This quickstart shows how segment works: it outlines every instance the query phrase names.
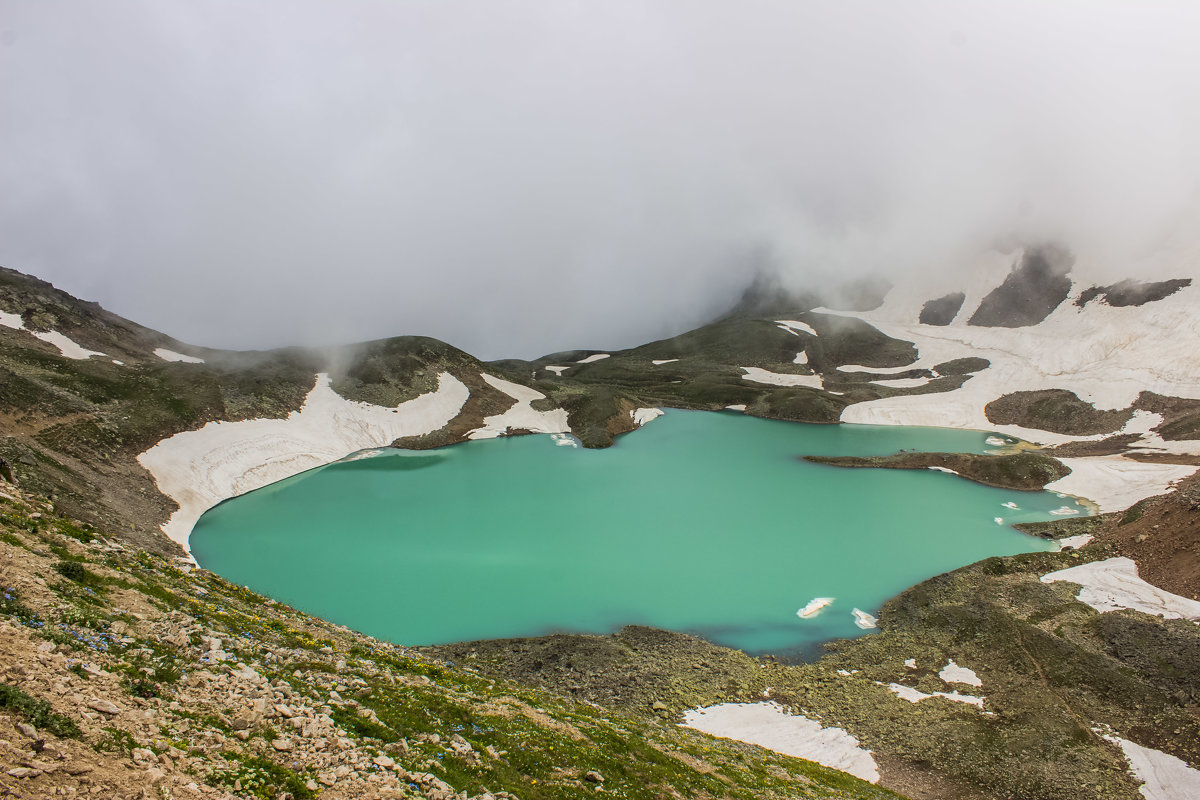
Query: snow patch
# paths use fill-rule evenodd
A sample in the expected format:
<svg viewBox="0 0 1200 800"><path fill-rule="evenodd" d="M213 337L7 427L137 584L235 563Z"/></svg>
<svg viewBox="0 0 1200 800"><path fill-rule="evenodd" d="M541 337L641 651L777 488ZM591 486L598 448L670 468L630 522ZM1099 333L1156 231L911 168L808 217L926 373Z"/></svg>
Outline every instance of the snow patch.
<svg viewBox="0 0 1200 800"><path fill-rule="evenodd" d="M900 698L914 704L935 697L940 697L955 702L974 705L980 709L984 708L984 698L978 696L966 695L956 692L936 692L928 694L913 688L896 683L890 683L885 686Z"/></svg>
<svg viewBox="0 0 1200 800"><path fill-rule="evenodd" d="M915 658L909 658L904 661L905 666L910 669L917 669L917 663Z"/></svg>
<svg viewBox="0 0 1200 800"><path fill-rule="evenodd" d="M818 335L814 328L810 325L801 321L789 320L776 320L777 327L798 336L801 332L816 336Z"/></svg>
<svg viewBox="0 0 1200 800"><path fill-rule="evenodd" d="M982 687L982 681L973 670L958 665L951 658L939 673L939 677L944 681L948 683L961 683L978 687Z"/></svg>
<svg viewBox="0 0 1200 800"><path fill-rule="evenodd" d="M1124 609L1130 609L1170 619L1184 619L1200 621L1200 602L1164 591L1148 583L1138 576L1136 563L1127 557L1116 557L1105 560L1093 562L1046 574L1039 579L1044 583L1067 581L1081 586L1077 599L1102 613Z"/></svg>
<svg viewBox="0 0 1200 800"><path fill-rule="evenodd" d="M1070 537L1066 537L1056 540L1057 545L1060 552L1068 548L1075 549L1079 549L1091 542L1094 537L1090 534L1081 534Z"/></svg>
<svg viewBox="0 0 1200 800"><path fill-rule="evenodd" d="M526 430L536 433L570 433L566 409L555 409L548 411L538 411L532 408L532 401L546 398L544 394L537 390L490 375L486 373L480 373L483 380L493 387L517 401L515 405L502 413L484 418L484 426L467 433L468 440L496 438L505 435L509 429Z"/></svg>
<svg viewBox="0 0 1200 800"><path fill-rule="evenodd" d="M917 368L915 364L906 366L894 367L872 367L852 364L850 365L841 365L836 367L837 371L852 373L887 374L896 374L911 371Z"/></svg>
<svg viewBox="0 0 1200 800"><path fill-rule="evenodd" d="M1138 790L1148 800L1192 800L1200 796L1200 772L1175 756L1142 746L1112 734L1103 736L1105 739L1118 745L1126 759L1134 776L1144 784Z"/></svg>
<svg viewBox="0 0 1200 800"><path fill-rule="evenodd" d="M163 360L171 362L196 363L205 363L204 359L179 353L165 348L156 348L153 353Z"/></svg>
<svg viewBox="0 0 1200 800"><path fill-rule="evenodd" d="M440 373L438 389L391 408L348 400L333 392L328 374L319 374L302 407L284 419L259 419L235 422L210 422L199 429L180 433L161 441L137 457L140 464L152 473L161 492L175 500L180 507L163 526L164 533L187 550L191 529L204 511L221 501L336 460L364 448L385 446L401 437L426 434L441 428L458 414L469 395L468 387L446 372Z"/></svg>
<svg viewBox="0 0 1200 800"><path fill-rule="evenodd" d="M1101 513L1124 510L1142 499L1167 492L1174 483L1195 473L1197 466L1137 462L1117 456L1097 456L1059 459L1072 473L1044 487L1049 491L1089 498L1095 501Z"/></svg>
<svg viewBox="0 0 1200 800"><path fill-rule="evenodd" d="M919 378L906 378L877 380L869 382L873 385L889 388L913 388L927 385L932 379L928 377L923 377Z"/></svg>
<svg viewBox="0 0 1200 800"><path fill-rule="evenodd" d="M927 469L941 472L953 475L960 475L956 471L952 469L939 466L928 466Z"/></svg>
<svg viewBox="0 0 1200 800"><path fill-rule="evenodd" d="M604 353L599 354L594 354L576 362L576 364L583 364L592 363L604 359L609 358L611 354Z"/></svg>
<svg viewBox="0 0 1200 800"><path fill-rule="evenodd" d="M804 386L819 389L823 389L823 382L821 376L815 374L807 375L788 374L771 372L757 367L740 367L746 374L742 376L743 380L764 384L782 386Z"/></svg>
<svg viewBox="0 0 1200 800"><path fill-rule="evenodd" d="M858 740L841 728L824 728L817 722L800 715L788 713L775 702L757 703L728 703L685 711L683 726L717 736L760 746L782 754L804 758L874 783L879 781L878 769L870 752L860 746Z"/></svg>
<svg viewBox="0 0 1200 800"><path fill-rule="evenodd" d="M677 358L670 359L652 360L652 364L656 366L676 362L680 359Z"/></svg>
<svg viewBox="0 0 1200 800"><path fill-rule="evenodd" d="M799 365L804 365L808 363L808 356L806 351L799 351L794 359L792 363Z"/></svg>
<svg viewBox="0 0 1200 800"><path fill-rule="evenodd" d="M553 372L557 376L561 377L562 373L566 370L570 368L570 366L556 366L548 365L543 368L549 372Z"/></svg>
<svg viewBox="0 0 1200 800"><path fill-rule="evenodd" d="M732 410L736 411L745 412L746 410L746 404L732 404L725 407L726 410Z"/></svg>
<svg viewBox="0 0 1200 800"><path fill-rule="evenodd" d="M88 350L64 335L56 331L39 332L29 330L25 325L20 315L7 312L0 311L0 325L16 330L26 331L36 338L56 347L64 357L76 360L85 360L93 356L104 356L107 354L101 352Z"/></svg>

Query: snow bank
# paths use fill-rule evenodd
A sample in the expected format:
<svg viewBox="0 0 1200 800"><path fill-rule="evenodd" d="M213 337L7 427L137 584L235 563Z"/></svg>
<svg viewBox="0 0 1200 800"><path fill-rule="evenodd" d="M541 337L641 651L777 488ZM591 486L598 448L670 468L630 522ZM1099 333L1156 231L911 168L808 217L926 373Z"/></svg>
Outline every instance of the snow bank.
<svg viewBox="0 0 1200 800"><path fill-rule="evenodd" d="M1200 621L1200 602L1164 591L1139 578L1135 562L1126 557L1114 557L1106 560L1088 563L1043 575L1040 580L1047 584L1060 581L1075 583L1082 587L1076 599L1103 613L1123 609L1130 609L1170 619L1185 619Z"/></svg>
<svg viewBox="0 0 1200 800"><path fill-rule="evenodd" d="M104 356L107 354L101 352L88 350L64 335L56 331L41 332L29 330L25 325L20 315L0 311L0 325L14 329L26 331L36 338L58 348L62 356L76 360L85 360L93 356Z"/></svg>
<svg viewBox="0 0 1200 800"><path fill-rule="evenodd" d="M202 428L170 436L138 456L138 460L154 477L160 490L181 506L163 527L164 533L187 550L189 533L203 512L218 502L327 463L363 448L385 446L400 437L429 433L442 427L457 415L470 394L466 386L448 373L440 373L438 389L392 408L347 400L332 390L328 374L321 373L301 408L284 419L260 419L237 422L210 422Z"/></svg>
<svg viewBox="0 0 1200 800"><path fill-rule="evenodd" d="M978 687L982 687L982 681L973 670L958 665L951 658L939 673L939 677L945 682L950 683L961 683Z"/></svg>
<svg viewBox="0 0 1200 800"><path fill-rule="evenodd" d="M656 366L676 362L680 359L677 358L670 359L652 360L652 364Z"/></svg>
<svg viewBox="0 0 1200 800"><path fill-rule="evenodd" d="M879 771L870 752L860 746L858 740L841 728L824 728L817 722L800 715L788 714L777 702L757 703L728 703L686 711L683 726L721 737L757 745L782 754L804 758L874 783L879 781Z"/></svg>
<svg viewBox="0 0 1200 800"><path fill-rule="evenodd" d="M557 376L561 376L563 372L570 368L570 366L560 366L548 365L543 368L549 372L553 372Z"/></svg>
<svg viewBox="0 0 1200 800"><path fill-rule="evenodd" d="M640 427L653 420L664 415L665 412L661 408L645 407L636 409L630 411L630 415L634 424Z"/></svg>
<svg viewBox="0 0 1200 800"><path fill-rule="evenodd" d="M604 359L609 358L611 354L604 353L599 354L594 354L576 362L576 364L585 364L590 363Z"/></svg>
<svg viewBox="0 0 1200 800"><path fill-rule="evenodd" d="M851 373L884 374L896 374L910 371L916 368L914 365L895 367L872 367L860 365L838 365L835 370L842 372Z"/></svg>
<svg viewBox="0 0 1200 800"><path fill-rule="evenodd" d="M745 380L757 383L781 386L804 386L819 389L823 389L823 382L821 376L815 374L809 375L788 374L771 372L757 367L739 367L746 373L741 377Z"/></svg>
<svg viewBox="0 0 1200 800"><path fill-rule="evenodd" d="M205 363L204 359L179 353L165 348L156 348L153 353L163 360L171 362L196 363Z"/></svg>
<svg viewBox="0 0 1200 800"><path fill-rule="evenodd" d="M1175 756L1142 746L1114 735L1104 735L1105 739L1118 745L1126 759L1134 776L1144 784L1138 790L1148 800L1193 800L1200 797L1200 772Z"/></svg>
<svg viewBox="0 0 1200 800"><path fill-rule="evenodd" d="M548 411L539 411L532 408L531 402L547 397L542 393L531 388L496 377L482 372L481 377L492 387L517 400L515 405L501 414L485 417L483 427L474 430L467 434L468 439L482 439L495 438L505 435L508 429L528 430L537 433L570 433L566 409L555 409Z"/></svg>
<svg viewBox="0 0 1200 800"><path fill-rule="evenodd" d="M1137 462L1115 455L1059 459L1073 471L1066 476L1047 485L1046 490L1087 498L1095 502L1101 513L1124 510L1142 499L1167 492L1174 483L1197 472L1197 466Z"/></svg>

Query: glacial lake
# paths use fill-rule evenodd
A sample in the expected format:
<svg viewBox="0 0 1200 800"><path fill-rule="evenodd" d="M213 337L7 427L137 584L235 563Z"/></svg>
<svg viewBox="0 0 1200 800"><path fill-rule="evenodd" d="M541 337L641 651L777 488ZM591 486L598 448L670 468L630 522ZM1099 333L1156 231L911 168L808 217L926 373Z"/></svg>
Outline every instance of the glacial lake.
<svg viewBox="0 0 1200 800"><path fill-rule="evenodd" d="M391 642L414 645L571 632L607 633L631 623L696 634L751 653L811 654L823 640L861 635L852 610L874 614L885 600L927 578L990 556L1054 549L1053 543L1021 534L1010 523L1052 519L1052 509L1087 510L1062 495L994 489L934 470L845 469L803 462L802 455L883 455L903 450L987 452L982 432L883 426L794 424L723 413L671 411L603 451L564 446L547 434L477 441L426 452L385 450L321 467L225 502L205 513L190 536L193 553L203 567L295 607ZM796 615L815 598L834 598L814 617Z"/></svg>

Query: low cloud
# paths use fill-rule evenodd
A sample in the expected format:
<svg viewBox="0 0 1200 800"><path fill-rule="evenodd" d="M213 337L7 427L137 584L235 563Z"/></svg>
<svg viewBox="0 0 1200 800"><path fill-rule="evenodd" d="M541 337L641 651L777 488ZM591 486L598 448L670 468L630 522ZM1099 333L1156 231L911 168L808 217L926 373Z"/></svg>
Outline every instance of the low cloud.
<svg viewBox="0 0 1200 800"><path fill-rule="evenodd" d="M1200 7L1179 3L863 3L439 2L112 2L59 7L9 0L0 36L0 264L39 275L138 321L198 344L239 347L346 341L408 333L436 336L484 357L527 356L573 347L616 348L677 332L729 306L758 270L776 270L794 287L879 272L899 281L968 268L980 250L1027 241L1060 241L1077 253L1079 268L1100 278L1197 275L1200 231Z"/></svg>

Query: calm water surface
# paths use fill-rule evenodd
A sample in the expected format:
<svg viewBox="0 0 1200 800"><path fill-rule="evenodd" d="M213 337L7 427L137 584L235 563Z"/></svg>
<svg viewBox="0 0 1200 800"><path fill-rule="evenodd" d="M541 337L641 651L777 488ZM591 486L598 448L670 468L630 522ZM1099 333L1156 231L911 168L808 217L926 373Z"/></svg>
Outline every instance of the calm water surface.
<svg viewBox="0 0 1200 800"><path fill-rule="evenodd" d="M190 537L194 555L205 568L302 609L383 639L413 645L573 631L602 633L633 623L691 632L752 653L810 651L820 641L864 633L854 624L853 607L874 613L885 599L926 578L990 556L1051 549L1052 544L1011 530L1010 523L1050 519L1052 508L1083 509L1061 495L992 489L938 471L850 470L804 463L798 455L881 455L903 450L985 452L984 434L941 429L851 425L817 426L762 420L738 414L668 411L667 415L600 452L556 445L549 435L478 441L430 452L396 451L322 467L221 504L204 515ZM836 600L814 619L799 619L796 611L817 596Z"/></svg>

